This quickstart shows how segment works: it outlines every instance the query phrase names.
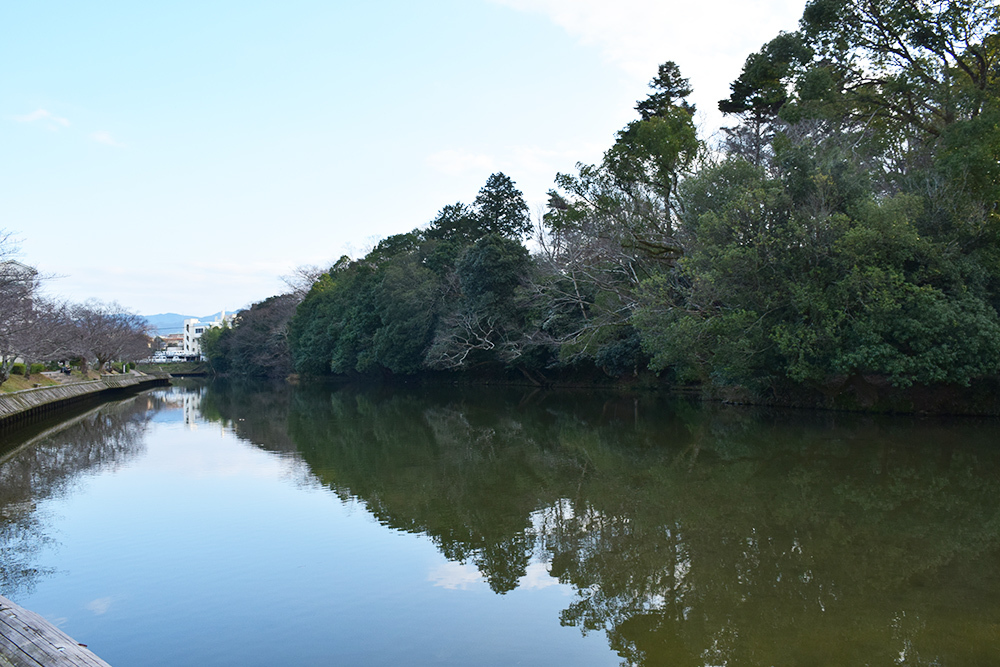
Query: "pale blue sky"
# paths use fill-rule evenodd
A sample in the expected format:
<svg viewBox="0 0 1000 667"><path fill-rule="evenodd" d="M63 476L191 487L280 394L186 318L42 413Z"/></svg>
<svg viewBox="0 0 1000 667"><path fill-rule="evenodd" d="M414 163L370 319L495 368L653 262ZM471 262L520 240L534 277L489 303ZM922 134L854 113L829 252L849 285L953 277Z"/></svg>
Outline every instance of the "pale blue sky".
<svg viewBox="0 0 1000 667"><path fill-rule="evenodd" d="M749 54L782 30L794 30L805 0L711 3L584 0L339 1L57 2L39 1L0 4L0 225L22 239L22 260L60 277L50 282L49 292L66 298L114 300L145 315L169 311L200 315L243 307L284 290L280 278L302 264L328 265L343 254L362 254L376 239L424 225L446 204L472 200L490 173L501 170L515 180L534 208L542 204L557 171L571 171L576 161L596 162L634 112L660 62L674 59L692 83L706 134L723 122L714 108Z"/></svg>

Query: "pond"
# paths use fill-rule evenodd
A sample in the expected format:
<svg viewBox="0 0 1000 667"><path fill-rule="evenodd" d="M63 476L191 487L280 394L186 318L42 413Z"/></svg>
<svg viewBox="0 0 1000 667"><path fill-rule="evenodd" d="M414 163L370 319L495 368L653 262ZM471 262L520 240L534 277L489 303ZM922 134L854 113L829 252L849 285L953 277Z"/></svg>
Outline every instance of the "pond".
<svg viewBox="0 0 1000 667"><path fill-rule="evenodd" d="M148 392L86 413L46 431L6 438L0 461L0 593L51 620L115 667L197 665L995 665L1000 638L1000 452L996 421L755 410L646 395L494 388L366 389L192 383Z"/></svg>

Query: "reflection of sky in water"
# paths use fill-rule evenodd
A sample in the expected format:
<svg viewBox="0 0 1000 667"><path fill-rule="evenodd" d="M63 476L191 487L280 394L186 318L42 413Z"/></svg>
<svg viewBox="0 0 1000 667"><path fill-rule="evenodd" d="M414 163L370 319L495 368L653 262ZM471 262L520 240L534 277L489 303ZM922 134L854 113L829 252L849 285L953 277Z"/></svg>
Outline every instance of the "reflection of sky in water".
<svg viewBox="0 0 1000 667"><path fill-rule="evenodd" d="M539 562L530 566L520 588L501 597L491 592L473 566L448 562L427 538L382 527L357 501L341 499L317 483L299 456L268 453L245 443L217 423L201 422L195 430L184 424L184 407L173 405L158 413L146 434L145 452L115 469L84 476L65 497L40 501L56 544L42 552L40 562L57 570L17 602L54 620L112 665L496 664L619 664L602 637L582 637L577 629L559 627L559 613L568 595Z"/></svg>
<svg viewBox="0 0 1000 667"><path fill-rule="evenodd" d="M435 586L453 590L467 590L473 587L482 586L484 590L488 590L488 586L484 578L477 568L470 564L449 561L438 565L430 571L428 578ZM560 586L564 596L572 595L572 590L570 586L562 585L551 575L547 563L532 563L527 567L525 576L519 580L517 590L524 591L539 590L555 586Z"/></svg>
<svg viewBox="0 0 1000 667"><path fill-rule="evenodd" d="M425 397L238 390L209 393L168 390L91 416L20 458L22 468L0 467L8 502L2 515L27 521L32 548L0 564L40 568L34 591L10 597L50 617L117 667L124 665L427 664L619 664L799 664L837 658L844 664L964 664L991 664L998 596L989 575L996 548L997 455L994 430L913 427L903 421L837 416L847 427L759 421L742 412L684 412L684 423L656 409L648 421L591 420L595 406L537 412L492 401L449 403ZM37 486L51 489L33 497L17 489ZM145 408L162 407L148 425Z"/></svg>

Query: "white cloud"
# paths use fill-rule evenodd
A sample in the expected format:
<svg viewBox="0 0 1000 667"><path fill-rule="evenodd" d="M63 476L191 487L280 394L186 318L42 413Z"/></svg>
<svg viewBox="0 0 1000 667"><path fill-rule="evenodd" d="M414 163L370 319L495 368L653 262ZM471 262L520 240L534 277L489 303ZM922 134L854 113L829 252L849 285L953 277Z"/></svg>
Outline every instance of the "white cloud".
<svg viewBox="0 0 1000 667"><path fill-rule="evenodd" d="M639 81L647 82L655 76L657 66L668 59L677 62L685 76L689 77L695 91L692 97L711 126L721 119L715 104L729 94L728 84L738 76L746 57L782 31L795 30L805 4L804 0L759 0L755 2L666 2L662 0L619 0L612 4L604 0L492 0L498 4L523 12L542 14L585 45L599 49L605 59L621 68L625 74Z"/></svg>
<svg viewBox="0 0 1000 667"><path fill-rule="evenodd" d="M553 586L559 585L558 579L551 575L547 565L544 563L532 563L526 569L526 573L519 581L519 588L526 590L539 590Z"/></svg>
<svg viewBox="0 0 1000 667"><path fill-rule="evenodd" d="M116 147L123 147L123 145L114 139L110 132L103 130L95 131L90 134L90 138L96 142L106 145Z"/></svg>
<svg viewBox="0 0 1000 667"><path fill-rule="evenodd" d="M492 172L495 167L495 161L490 155L477 154L462 150L449 150L437 151L426 158L427 165L433 169L448 175L456 176L471 172Z"/></svg>
<svg viewBox="0 0 1000 667"><path fill-rule="evenodd" d="M14 116L10 117L17 122L30 123L40 121L46 127L53 130L59 129L61 127L67 127L71 124L68 119L56 115L44 109L38 109L28 114Z"/></svg>

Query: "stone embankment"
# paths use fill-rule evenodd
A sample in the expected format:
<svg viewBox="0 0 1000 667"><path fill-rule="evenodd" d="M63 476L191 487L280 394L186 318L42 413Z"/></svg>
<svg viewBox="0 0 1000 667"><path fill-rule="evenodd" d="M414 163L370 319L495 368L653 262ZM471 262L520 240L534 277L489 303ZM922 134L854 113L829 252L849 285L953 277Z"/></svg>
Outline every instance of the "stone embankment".
<svg viewBox="0 0 1000 667"><path fill-rule="evenodd" d="M106 375L96 380L30 389L8 394L0 394L0 429L23 423L54 411L63 409L81 402L98 398L108 398L118 395L169 384L169 377L126 374L128 375Z"/></svg>

